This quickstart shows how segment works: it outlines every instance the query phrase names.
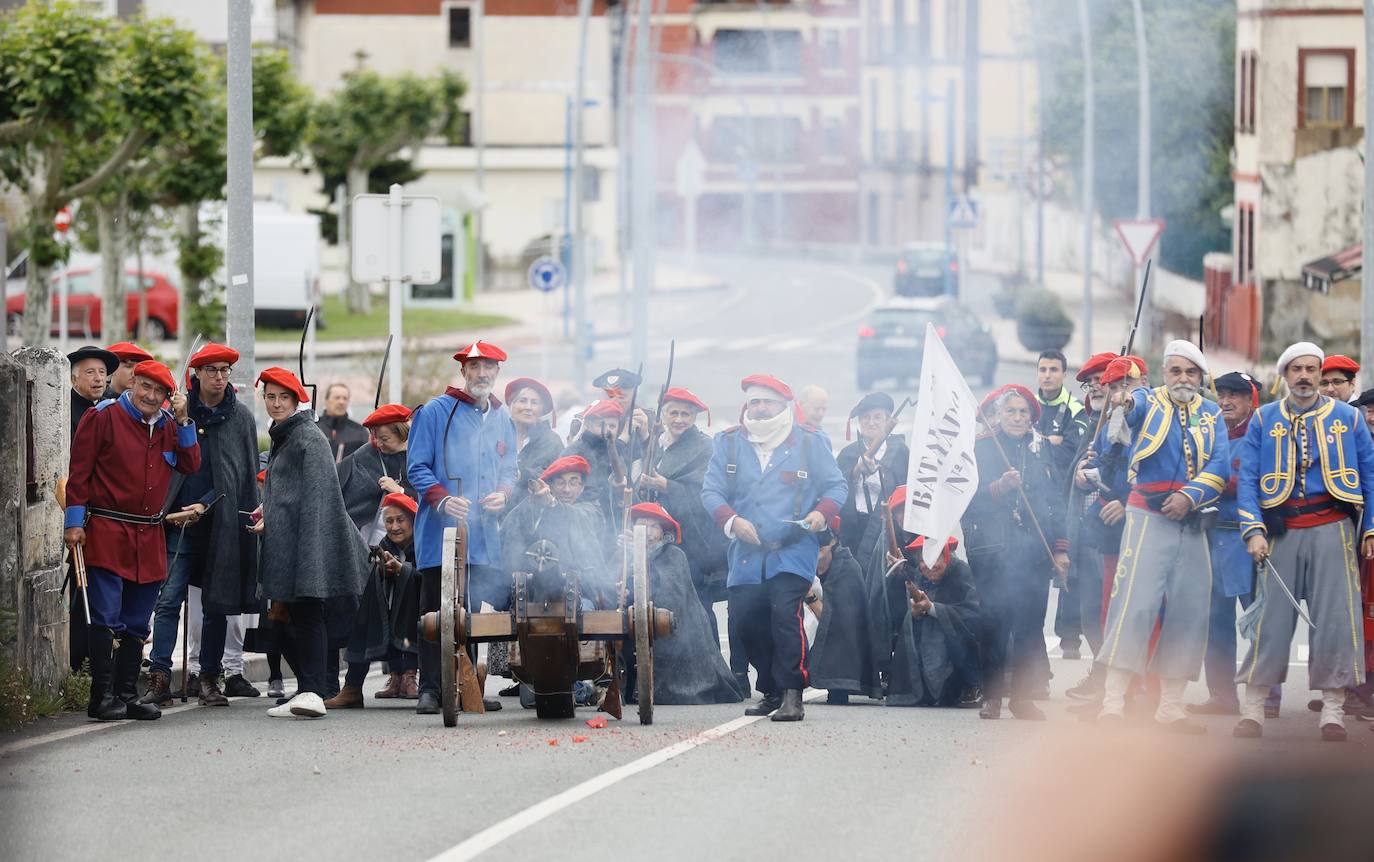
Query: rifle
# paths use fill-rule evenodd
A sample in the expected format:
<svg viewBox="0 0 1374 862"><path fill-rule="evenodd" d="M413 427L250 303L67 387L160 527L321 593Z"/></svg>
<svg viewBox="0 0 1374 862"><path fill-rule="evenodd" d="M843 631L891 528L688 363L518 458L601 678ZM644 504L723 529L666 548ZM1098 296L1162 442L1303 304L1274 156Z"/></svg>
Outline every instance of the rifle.
<svg viewBox="0 0 1374 862"><path fill-rule="evenodd" d="M384 380L389 359L390 349L393 342L394 334L389 334L381 363L378 380L374 396L374 411L380 408L381 389ZM390 478L385 461L384 454L379 451L379 460L381 464L384 477Z"/></svg>
<svg viewBox="0 0 1374 862"><path fill-rule="evenodd" d="M667 373L664 382L661 387L656 408L654 424L650 429L649 438L644 461L644 467L641 473L641 482L645 473L653 471L658 447L658 442L663 432L664 428L662 415L664 399L671 385L675 361L675 340L670 340L670 348ZM645 493L646 498L657 499L657 491L649 491Z"/></svg>
<svg viewBox="0 0 1374 862"><path fill-rule="evenodd" d="M317 307L312 304L308 311L307 317L303 326L301 336L298 354L298 369L300 381L303 387L310 390L310 407L312 418L316 418L315 408L317 401L317 386L307 383L304 371L304 354L307 336Z"/></svg>
<svg viewBox="0 0 1374 862"><path fill-rule="evenodd" d="M1141 288L1134 319L1125 344L1121 349L1120 356L1126 356L1130 354L1139 325L1144 303L1148 292L1153 259L1147 261L1143 272ZM1089 448L1085 456L1095 451L1095 441L1100 434L1106 418L1111 409L1110 401L1104 404L1104 409L1100 411L1097 425L1089 444Z"/></svg>
<svg viewBox="0 0 1374 862"><path fill-rule="evenodd" d="M865 451L855 466L850 477L858 481L861 466L864 460L871 460L882 446L898 425L900 417L905 408L912 403L910 398L905 398L898 406L887 422L885 431L866 447Z"/></svg>

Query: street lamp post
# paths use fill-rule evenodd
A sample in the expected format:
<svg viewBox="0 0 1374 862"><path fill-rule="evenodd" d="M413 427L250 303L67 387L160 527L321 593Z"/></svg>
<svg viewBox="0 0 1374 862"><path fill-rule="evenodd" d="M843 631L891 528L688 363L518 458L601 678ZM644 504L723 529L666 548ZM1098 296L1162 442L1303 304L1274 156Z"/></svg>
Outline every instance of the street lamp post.
<svg viewBox="0 0 1374 862"><path fill-rule="evenodd" d="M1369 165L1371 150L1366 132L1364 171L1364 208L1361 283L1362 289L1360 359L1362 368L1374 369L1374 269L1369 258L1374 252L1374 169ZM1374 81L1374 0L1364 0L1365 52L1365 126L1367 130L1374 119L1374 90L1370 86Z"/></svg>
<svg viewBox="0 0 1374 862"><path fill-rule="evenodd" d="M1083 283L1082 290L1083 360L1085 364L1093 352L1092 326L1093 322L1093 234L1095 166L1094 161L1094 81L1092 58L1091 24L1087 0L1077 0L1078 14L1080 22L1084 72L1083 89L1083 134L1082 191Z"/></svg>
<svg viewBox="0 0 1374 862"><path fill-rule="evenodd" d="M1150 80L1148 49L1143 11L1142 0L1132 0L1137 57L1138 101L1138 147L1136 216L1138 220L1150 219L1151 205L1151 137ZM1140 327L1144 337L1143 342L1147 348L1153 344L1152 316L1150 309L1139 304L1139 292L1142 288L1138 272L1134 272L1133 280L1137 307L1142 307ZM1159 250L1156 243L1155 254Z"/></svg>

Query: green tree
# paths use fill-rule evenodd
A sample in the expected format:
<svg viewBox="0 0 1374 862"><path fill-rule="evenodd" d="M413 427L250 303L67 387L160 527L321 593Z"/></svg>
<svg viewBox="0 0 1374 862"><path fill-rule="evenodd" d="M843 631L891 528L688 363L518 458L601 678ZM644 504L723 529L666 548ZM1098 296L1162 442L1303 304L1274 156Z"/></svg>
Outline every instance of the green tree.
<svg viewBox="0 0 1374 862"><path fill-rule="evenodd" d="M1219 211L1232 200L1229 154L1233 140L1235 9L1232 0L1151 0L1144 6L1151 78L1152 150L1152 214L1168 221L1161 243L1161 263L1173 271L1200 277L1205 252L1230 248L1229 230L1220 221ZM1131 217L1136 212L1137 104L1136 48L1131 4L1122 2L1090 4L1094 57L1096 170L1095 197L1098 212L1105 218ZM1083 70L1076 0L1035 0L1031 34L1040 59L1044 122L1043 134L1047 155L1066 161L1081 184L1082 77Z"/></svg>
<svg viewBox="0 0 1374 862"><path fill-rule="evenodd" d="M343 176L348 199L367 191L370 172L394 160L402 150L415 150L429 138L440 137L454 143L461 137L463 117L457 106L466 88L462 78L448 69L428 78L407 74L388 78L370 69L359 69L345 75L342 87L317 104L310 147L316 166L324 176ZM350 312L366 313L371 305L366 286L350 282L348 294ZM347 225L338 231L341 238L347 236Z"/></svg>

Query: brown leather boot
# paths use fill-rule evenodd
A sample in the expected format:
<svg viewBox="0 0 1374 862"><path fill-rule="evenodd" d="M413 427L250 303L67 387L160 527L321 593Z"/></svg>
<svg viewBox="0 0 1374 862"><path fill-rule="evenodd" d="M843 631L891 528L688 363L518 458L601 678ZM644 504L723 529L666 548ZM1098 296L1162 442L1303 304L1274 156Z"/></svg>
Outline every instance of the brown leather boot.
<svg viewBox="0 0 1374 862"><path fill-rule="evenodd" d="M203 706L229 706L229 700L220 690L217 679L208 674L202 673L199 677L199 703Z"/></svg>
<svg viewBox="0 0 1374 862"><path fill-rule="evenodd" d="M390 673L388 682L385 687L374 694L374 698L381 699L394 699L400 697L401 687L401 673L397 672Z"/></svg>
<svg viewBox="0 0 1374 862"><path fill-rule="evenodd" d="M146 691L138 702L145 704L154 704L160 707L170 707L173 703L170 691L170 675L157 670L150 672L149 684Z"/></svg>
<svg viewBox="0 0 1374 862"><path fill-rule="evenodd" d="M364 708L365 703L361 687L346 684L335 697L323 701L327 709L341 709Z"/></svg>
<svg viewBox="0 0 1374 862"><path fill-rule="evenodd" d="M399 697L402 699L419 700L419 693L416 670L412 669L403 672L401 676L401 691Z"/></svg>

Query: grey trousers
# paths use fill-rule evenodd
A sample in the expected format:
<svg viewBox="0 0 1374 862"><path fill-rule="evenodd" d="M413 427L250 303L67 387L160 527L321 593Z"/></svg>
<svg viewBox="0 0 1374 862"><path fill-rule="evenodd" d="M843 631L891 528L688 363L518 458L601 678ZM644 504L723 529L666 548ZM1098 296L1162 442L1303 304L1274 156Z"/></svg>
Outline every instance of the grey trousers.
<svg viewBox="0 0 1374 862"><path fill-rule="evenodd" d="M1107 666L1145 675L1147 671L1166 679L1198 679L1206 650L1212 587L1212 572L1206 535L1156 513L1132 507L1127 512L1116 576L1111 594L1103 645L1097 661ZM1149 654L1149 643L1155 623L1164 615L1159 642L1152 659Z"/></svg>
<svg viewBox="0 0 1374 862"><path fill-rule="evenodd" d="M1349 519L1310 528L1292 529L1272 541L1269 561L1297 599L1305 599L1314 627L1309 634L1309 689L1329 689L1358 686L1364 682L1362 614L1356 550L1358 537ZM1291 643L1298 618L1295 610L1273 581L1274 573L1265 568L1256 588L1265 601L1255 635L1236 679L1240 684L1268 686L1286 681Z"/></svg>

